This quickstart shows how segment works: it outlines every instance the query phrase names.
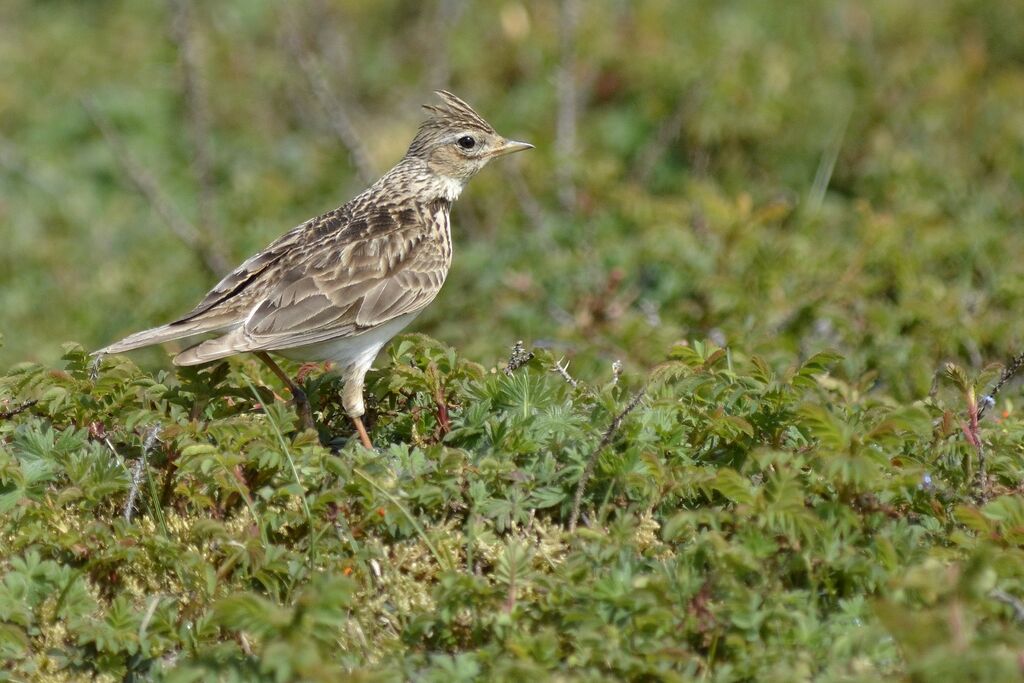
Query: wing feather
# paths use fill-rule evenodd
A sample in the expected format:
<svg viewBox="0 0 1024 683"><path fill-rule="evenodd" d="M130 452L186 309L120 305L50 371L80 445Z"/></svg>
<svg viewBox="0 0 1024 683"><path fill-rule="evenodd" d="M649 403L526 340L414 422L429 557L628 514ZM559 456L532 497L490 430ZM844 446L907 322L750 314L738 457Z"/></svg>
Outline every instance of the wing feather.
<svg viewBox="0 0 1024 683"><path fill-rule="evenodd" d="M245 351L278 350L354 336L403 315L418 312L435 298L446 276L451 260L448 214L451 202L440 200L420 205L409 195L401 202L381 195L384 179L344 206L313 219L292 230L225 276L192 311L170 324L129 337L106 350L122 350L153 343L218 331L224 334L182 352L174 361L180 364L194 364Z"/></svg>
<svg viewBox="0 0 1024 683"><path fill-rule="evenodd" d="M448 230L446 210L443 214L444 226L430 225L435 216L413 216L405 207L390 214L393 225L387 226L379 210L374 216L377 229L387 227L387 239L377 236L347 243L337 260L321 259L318 267L310 268L309 262L300 263L282 276L261 301L256 304L235 337L235 352L284 349L353 336L403 315L420 311L435 298L444 281L450 261L445 239L437 239L436 229Z"/></svg>
<svg viewBox="0 0 1024 683"><path fill-rule="evenodd" d="M399 273L383 273L330 294L321 293L297 302L287 303L279 297L269 297L262 302L242 328L246 342L245 347L236 350L269 350L296 347L328 340L353 336L405 314L418 312L435 298L443 281L443 275L408 278Z"/></svg>

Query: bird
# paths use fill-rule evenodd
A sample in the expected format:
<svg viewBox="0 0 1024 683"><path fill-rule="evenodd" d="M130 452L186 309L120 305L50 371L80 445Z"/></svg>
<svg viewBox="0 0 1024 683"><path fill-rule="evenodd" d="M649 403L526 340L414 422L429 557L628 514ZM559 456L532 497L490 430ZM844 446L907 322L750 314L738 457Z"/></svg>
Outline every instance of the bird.
<svg viewBox="0 0 1024 683"><path fill-rule="evenodd" d="M439 293L452 262L451 209L469 180L493 158L533 148L531 144L503 137L467 103L447 90L438 90L439 104L422 105L427 112L403 158L368 188L342 206L302 223L244 262L220 280L191 311L169 323L134 333L97 351L95 355L113 354L176 340L195 342L172 357L179 367L203 364L248 352L261 359L291 392L303 428L315 428L307 396L269 354L305 362L331 362L343 381L342 404L365 448L374 448L361 418L365 413L363 390L365 376L382 347L430 304Z"/></svg>

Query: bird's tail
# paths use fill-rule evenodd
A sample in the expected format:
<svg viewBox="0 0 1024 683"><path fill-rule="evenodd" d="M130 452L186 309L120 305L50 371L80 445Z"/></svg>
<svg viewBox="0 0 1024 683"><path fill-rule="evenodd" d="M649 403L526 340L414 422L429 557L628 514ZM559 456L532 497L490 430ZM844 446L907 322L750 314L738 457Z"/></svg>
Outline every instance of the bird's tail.
<svg viewBox="0 0 1024 683"><path fill-rule="evenodd" d="M173 359L173 363L180 366L197 365L217 360L246 351L258 351L246 344L241 331L237 329L220 337L210 339L189 348L176 355Z"/></svg>
<svg viewBox="0 0 1024 683"><path fill-rule="evenodd" d="M92 355L119 353L143 347L180 339L183 339L214 330L204 329L204 324L187 323L173 323L141 331L128 336L121 340L96 351Z"/></svg>

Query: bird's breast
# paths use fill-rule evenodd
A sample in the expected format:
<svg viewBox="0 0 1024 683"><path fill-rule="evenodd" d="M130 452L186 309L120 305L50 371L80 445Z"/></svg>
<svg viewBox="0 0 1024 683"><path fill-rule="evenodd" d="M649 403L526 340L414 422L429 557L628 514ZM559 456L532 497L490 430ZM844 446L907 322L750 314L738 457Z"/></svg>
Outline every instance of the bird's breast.
<svg viewBox="0 0 1024 683"><path fill-rule="evenodd" d="M448 205L443 205L434 209L430 219L432 237L436 240L440 247L445 269L446 272L451 264L453 248L452 244L450 220L450 213Z"/></svg>

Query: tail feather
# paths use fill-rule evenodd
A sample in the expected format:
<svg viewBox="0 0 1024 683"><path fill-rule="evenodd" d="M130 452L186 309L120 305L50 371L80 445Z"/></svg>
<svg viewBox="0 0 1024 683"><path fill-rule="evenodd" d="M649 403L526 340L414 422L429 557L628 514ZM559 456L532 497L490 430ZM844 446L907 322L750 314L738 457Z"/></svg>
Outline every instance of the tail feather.
<svg viewBox="0 0 1024 683"><path fill-rule="evenodd" d="M202 324L172 323L132 334L119 341L93 352L94 355L118 353L175 340L183 339L212 331Z"/></svg>
<svg viewBox="0 0 1024 683"><path fill-rule="evenodd" d="M196 365L206 363L249 350L246 345L240 333L236 331L214 339L207 340L181 352L173 358L173 364L181 366Z"/></svg>

